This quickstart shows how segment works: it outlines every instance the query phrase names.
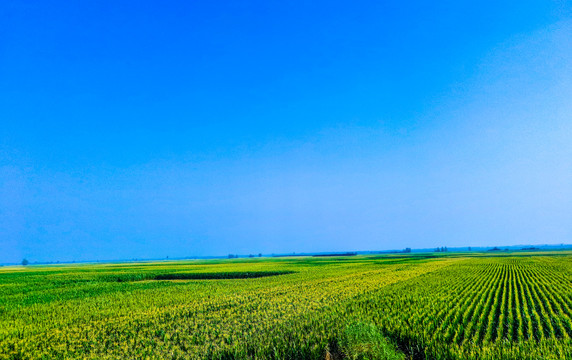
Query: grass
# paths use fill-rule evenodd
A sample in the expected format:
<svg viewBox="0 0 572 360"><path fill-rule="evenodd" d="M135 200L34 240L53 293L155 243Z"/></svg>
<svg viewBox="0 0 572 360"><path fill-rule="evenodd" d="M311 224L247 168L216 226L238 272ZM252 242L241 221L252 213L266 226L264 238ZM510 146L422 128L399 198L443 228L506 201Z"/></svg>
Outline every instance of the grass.
<svg viewBox="0 0 572 360"><path fill-rule="evenodd" d="M389 339L384 336L379 328L373 324L361 322L355 322L346 326L341 338L339 347L341 353L344 358L354 360L405 360L405 355L399 351L393 343Z"/></svg>

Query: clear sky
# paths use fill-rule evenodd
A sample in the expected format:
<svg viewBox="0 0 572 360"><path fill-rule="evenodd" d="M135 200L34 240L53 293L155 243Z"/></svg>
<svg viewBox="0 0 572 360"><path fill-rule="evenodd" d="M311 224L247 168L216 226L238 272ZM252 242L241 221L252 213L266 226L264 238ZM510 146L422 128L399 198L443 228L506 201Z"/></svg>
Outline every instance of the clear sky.
<svg viewBox="0 0 572 360"><path fill-rule="evenodd" d="M361 2L333 1L300 2L282 1L3 1L0 5L0 262L76 260L174 257L229 254L400 249L443 246L477 246L572 242L572 4L568 1L383 1Z"/></svg>

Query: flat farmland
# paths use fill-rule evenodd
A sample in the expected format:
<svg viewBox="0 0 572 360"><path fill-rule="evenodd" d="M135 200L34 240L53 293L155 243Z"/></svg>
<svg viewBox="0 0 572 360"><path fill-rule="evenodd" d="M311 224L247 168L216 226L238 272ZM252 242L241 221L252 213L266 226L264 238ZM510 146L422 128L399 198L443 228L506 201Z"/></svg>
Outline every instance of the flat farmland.
<svg viewBox="0 0 572 360"><path fill-rule="evenodd" d="M270 258L14 267L0 268L0 359L114 359L137 358L164 359L303 359L382 358L375 345L381 338L396 353L385 358L430 359L572 359L572 255L569 251L548 253L461 254L328 257ZM361 346L351 346L356 341L362 341ZM354 332L367 332L365 337Z"/></svg>

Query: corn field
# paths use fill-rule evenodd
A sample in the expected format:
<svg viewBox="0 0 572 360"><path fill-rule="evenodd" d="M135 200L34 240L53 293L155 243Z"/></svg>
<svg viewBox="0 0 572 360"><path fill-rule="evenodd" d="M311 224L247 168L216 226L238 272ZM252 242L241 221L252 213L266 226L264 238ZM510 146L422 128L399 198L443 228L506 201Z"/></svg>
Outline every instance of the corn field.
<svg viewBox="0 0 572 360"><path fill-rule="evenodd" d="M461 255L360 256L337 258L298 258L155 262L145 263L12 267L0 268L0 359L122 359L126 358L173 359L324 359L335 349L345 328L350 324L365 323L374 326L410 359L572 359L572 254L564 252L528 254L505 254L493 256Z"/></svg>

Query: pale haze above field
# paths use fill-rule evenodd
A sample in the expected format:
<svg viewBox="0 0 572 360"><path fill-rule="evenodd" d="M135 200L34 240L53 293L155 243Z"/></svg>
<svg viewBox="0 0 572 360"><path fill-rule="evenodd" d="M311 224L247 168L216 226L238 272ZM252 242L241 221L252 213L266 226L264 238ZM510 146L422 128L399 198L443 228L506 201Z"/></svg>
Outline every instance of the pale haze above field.
<svg viewBox="0 0 572 360"><path fill-rule="evenodd" d="M566 1L392 2L319 2L185 1L31 2L7 0L0 3L0 262L90 260L202 256L209 255L374 250L437 247L572 243L572 4Z"/></svg>

